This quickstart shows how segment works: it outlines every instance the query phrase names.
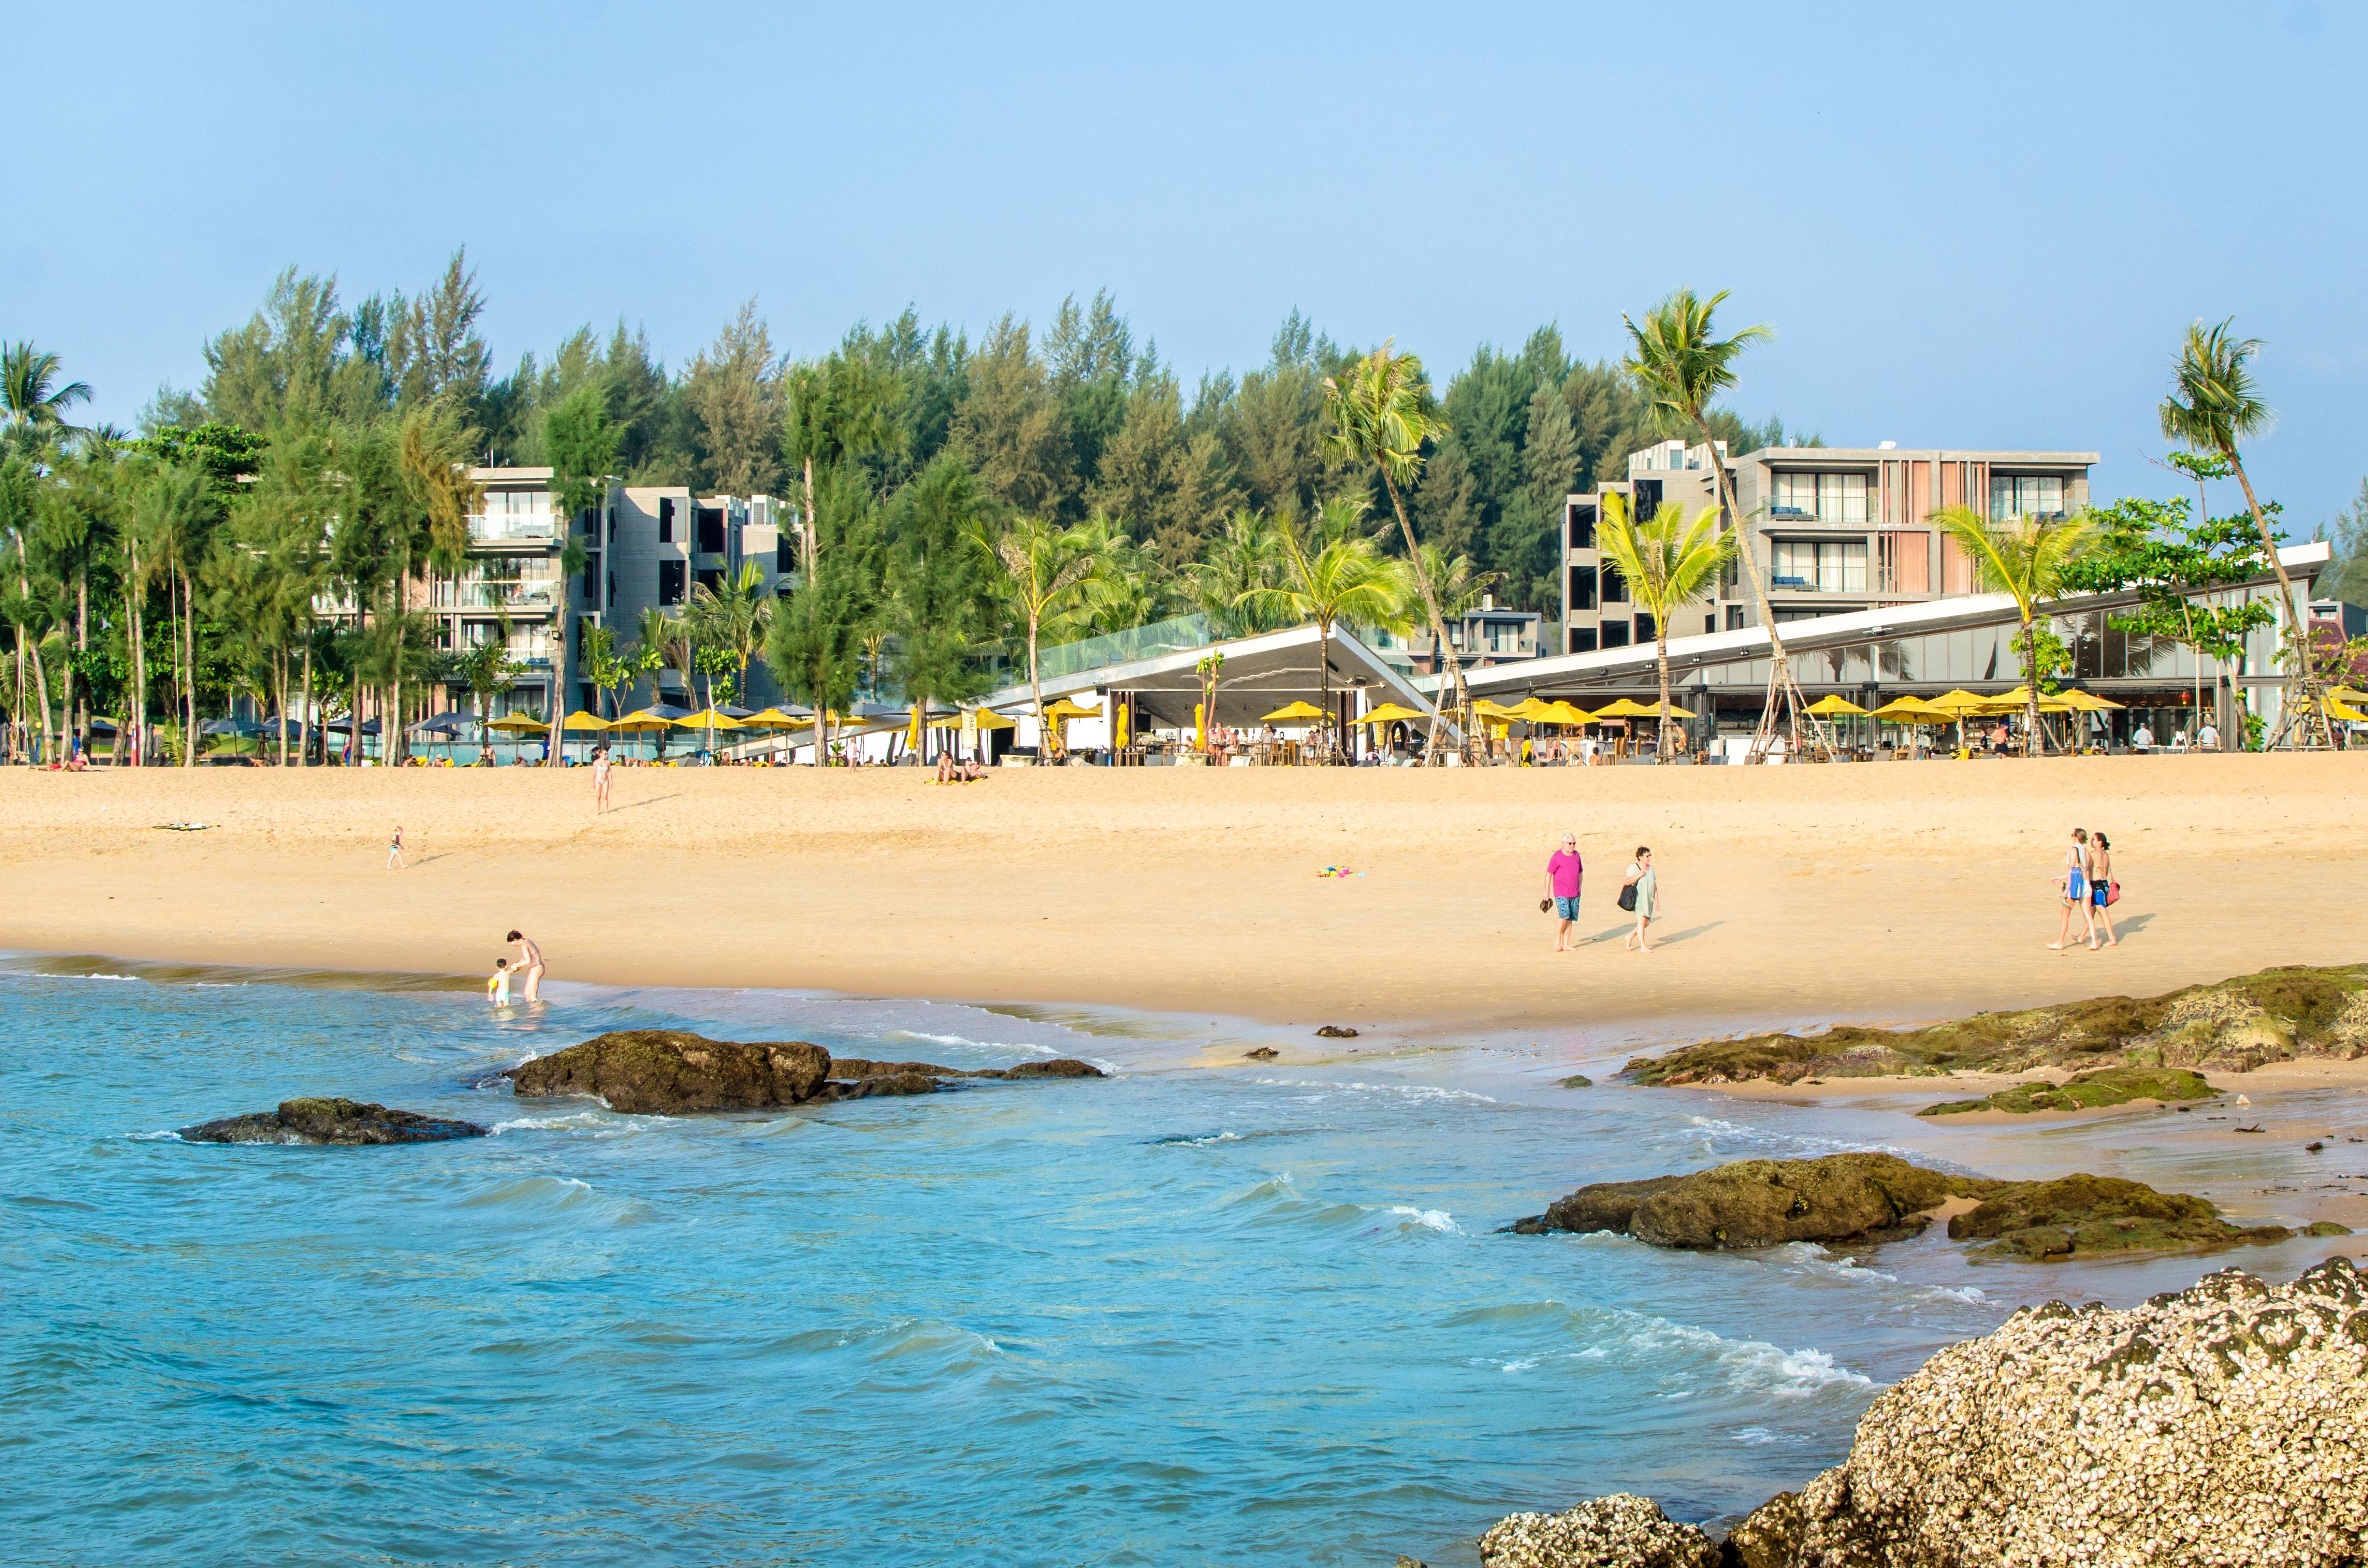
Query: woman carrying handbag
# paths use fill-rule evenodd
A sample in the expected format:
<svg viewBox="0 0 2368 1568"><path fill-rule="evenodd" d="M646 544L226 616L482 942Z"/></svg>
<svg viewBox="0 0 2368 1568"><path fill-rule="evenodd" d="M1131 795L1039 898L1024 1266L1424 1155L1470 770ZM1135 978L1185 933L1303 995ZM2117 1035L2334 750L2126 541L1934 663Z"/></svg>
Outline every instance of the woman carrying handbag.
<svg viewBox="0 0 2368 1568"><path fill-rule="evenodd" d="M1638 846L1634 859L1625 871L1619 901L1620 908L1636 915L1636 926L1623 945L1626 949L1649 953L1654 950L1646 937L1647 926L1657 912L1656 875L1653 868L1652 853L1648 847Z"/></svg>

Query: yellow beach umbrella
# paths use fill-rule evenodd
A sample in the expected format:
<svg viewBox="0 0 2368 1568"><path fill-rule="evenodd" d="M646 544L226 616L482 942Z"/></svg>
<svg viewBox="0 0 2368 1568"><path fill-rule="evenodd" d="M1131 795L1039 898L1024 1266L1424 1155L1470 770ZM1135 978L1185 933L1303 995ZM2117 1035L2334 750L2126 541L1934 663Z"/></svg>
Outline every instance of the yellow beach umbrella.
<svg viewBox="0 0 2368 1568"><path fill-rule="evenodd" d="M1326 716L1323 710L1304 700L1298 700L1261 717L1260 722L1300 722L1321 720Z"/></svg>
<svg viewBox="0 0 2368 1568"><path fill-rule="evenodd" d="M1917 725L1952 722L1955 715L1922 699L1912 696L1902 696L1873 711L1871 716L1884 722Z"/></svg>
<svg viewBox="0 0 2368 1568"><path fill-rule="evenodd" d="M1805 709L1806 712L1819 717L1851 716L1864 716L1869 711L1837 694L1829 694Z"/></svg>
<svg viewBox="0 0 2368 1568"><path fill-rule="evenodd" d="M1397 722L1424 721L1429 717L1426 714L1389 701L1372 709L1354 722L1358 726Z"/></svg>
<svg viewBox="0 0 2368 1568"><path fill-rule="evenodd" d="M2344 702L2330 695L2323 702L2324 710L2330 718L2348 722L2368 722L2368 712Z"/></svg>
<svg viewBox="0 0 2368 1568"><path fill-rule="evenodd" d="M686 728L726 730L747 727L745 722L712 709L670 721L674 726Z"/></svg>
<svg viewBox="0 0 2368 1568"><path fill-rule="evenodd" d="M1017 720L990 710L982 709L977 710L977 728L982 731L1016 729Z"/></svg>
<svg viewBox="0 0 2368 1568"><path fill-rule="evenodd" d="M1507 710L1507 716L1517 721L1531 722L1541 722L1549 704L1533 695Z"/></svg>
<svg viewBox="0 0 2368 1568"><path fill-rule="evenodd" d="M2354 706L2368 705L2368 693L2346 687L2337 687L2329 689L2326 695L2329 698Z"/></svg>
<svg viewBox="0 0 2368 1568"><path fill-rule="evenodd" d="M513 733L541 733L548 729L548 722L529 715L514 714L488 722L486 728L492 730ZM579 712L566 721L564 729L603 729L606 724L588 713ZM587 720L588 723L578 724L578 720Z"/></svg>
<svg viewBox="0 0 2368 1568"><path fill-rule="evenodd" d="M1595 722L1597 715L1576 706L1564 699L1544 705L1544 710L1538 715L1538 722L1569 726L1580 726Z"/></svg>
<svg viewBox="0 0 2368 1568"><path fill-rule="evenodd" d="M911 714L906 735L907 749L917 752L921 746L924 718L921 705L917 700L912 704Z"/></svg>
<svg viewBox="0 0 2368 1568"><path fill-rule="evenodd" d="M1664 716L1657 706L1649 706L1623 698L1597 711L1597 718L1658 718ZM1666 716L1674 719L1689 719L1694 717L1693 713L1673 703L1669 706Z"/></svg>
<svg viewBox="0 0 2368 1568"><path fill-rule="evenodd" d="M738 722L745 729L792 729L807 722L803 718L788 714L776 706L756 712Z"/></svg>
<svg viewBox="0 0 2368 1568"><path fill-rule="evenodd" d="M1474 700L1472 708L1476 716L1492 721L1505 722L1516 719L1518 715L1515 710L1486 698Z"/></svg>
<svg viewBox="0 0 2368 1568"><path fill-rule="evenodd" d="M662 730L672 727L669 720L644 710L608 722L606 728L613 732L649 732Z"/></svg>
<svg viewBox="0 0 2368 1568"><path fill-rule="evenodd" d="M1083 706L1064 696L1044 709L1044 718L1060 722L1077 718L1087 718L1099 716L1100 709Z"/></svg>
<svg viewBox="0 0 2368 1568"><path fill-rule="evenodd" d="M1975 711L1994 699L1959 688L1948 692L1938 698L1928 699L1931 706L1946 710L1953 717Z"/></svg>

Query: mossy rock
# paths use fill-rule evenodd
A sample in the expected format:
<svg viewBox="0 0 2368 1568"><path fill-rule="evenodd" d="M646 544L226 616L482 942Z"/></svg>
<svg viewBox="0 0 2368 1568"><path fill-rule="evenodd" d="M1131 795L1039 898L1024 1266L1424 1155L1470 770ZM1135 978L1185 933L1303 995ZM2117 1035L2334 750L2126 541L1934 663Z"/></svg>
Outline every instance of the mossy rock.
<svg viewBox="0 0 2368 1568"><path fill-rule="evenodd" d="M598 1096L620 1113L667 1115L791 1106L814 1098L829 1076L832 1062L825 1049L805 1041L745 1042L714 1040L684 1030L635 1029L609 1032L575 1046L529 1062L508 1072L519 1097L573 1095Z"/></svg>
<svg viewBox="0 0 2368 1568"><path fill-rule="evenodd" d="M2239 1226L2224 1220L2209 1200L2189 1195L2160 1193L2140 1182L2078 1174L2054 1181L2004 1184L1977 1208L1949 1221L1950 1239L1982 1243L1970 1250L1973 1256L2049 1262L2068 1257L2142 1252L2178 1252L2285 1240L2294 1233L2280 1225Z"/></svg>
<svg viewBox="0 0 2368 1568"><path fill-rule="evenodd" d="M2078 1072L2128 1066L2247 1071L2269 1062L2311 1056L2353 1059L2368 1055L2368 963L2322 968L2287 966L2144 998L2107 996L2037 1008L1983 1013L1919 1029L1894 1031L1843 1025L1813 1035L1781 1032L1700 1042L1627 1063L1626 1074L1647 1085L1675 1086L1765 1079L1790 1084L1803 1078L1940 1074L1954 1071L2018 1073L2053 1067Z"/></svg>
<svg viewBox="0 0 2368 1568"><path fill-rule="evenodd" d="M301 1097L280 1103L274 1112L250 1114L206 1122L179 1130L178 1136L192 1142L254 1143L325 1146L390 1145L485 1136L488 1129L468 1120L440 1118L341 1097Z"/></svg>
<svg viewBox="0 0 2368 1568"><path fill-rule="evenodd" d="M2200 1074L2182 1069L2135 1066L2101 1069L2081 1074L2060 1085L2040 1082L2019 1085L1981 1098L1944 1102L1919 1109L1919 1116L1938 1117L1994 1109L2016 1114L2106 1108L2147 1098L2169 1103L2213 1098L2216 1093Z"/></svg>
<svg viewBox="0 0 2368 1568"><path fill-rule="evenodd" d="M1559 1086L1569 1088L1583 1088L1594 1086L1594 1080L1584 1074L1573 1074L1558 1080Z"/></svg>

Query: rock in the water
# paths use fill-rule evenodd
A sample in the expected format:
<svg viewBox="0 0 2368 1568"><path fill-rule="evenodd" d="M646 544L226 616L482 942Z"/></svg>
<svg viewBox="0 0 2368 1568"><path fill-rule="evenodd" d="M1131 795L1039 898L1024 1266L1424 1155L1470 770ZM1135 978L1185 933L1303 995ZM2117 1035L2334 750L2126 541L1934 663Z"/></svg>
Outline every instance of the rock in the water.
<svg viewBox="0 0 2368 1568"><path fill-rule="evenodd" d="M1560 1514L1519 1513L1502 1519L1481 1537L1478 1549L1484 1568L1720 1568L1719 1547L1698 1528L1668 1520L1655 1502L1629 1493L1588 1501Z"/></svg>
<svg viewBox="0 0 2368 1568"><path fill-rule="evenodd" d="M1020 1063L1002 1071L998 1075L1007 1079L1059 1078L1099 1078L1107 1076L1101 1070L1087 1062L1073 1059L1052 1059Z"/></svg>
<svg viewBox="0 0 2368 1568"><path fill-rule="evenodd" d="M1559 1085L1568 1088L1582 1088L1593 1086L1595 1081L1584 1074L1572 1074L1558 1080Z"/></svg>
<svg viewBox="0 0 2368 1568"><path fill-rule="evenodd" d="M1916 1233L1924 1222L1915 1217L1955 1196L1985 1196L1999 1184L1924 1169L1888 1153L1846 1153L1805 1161L1742 1161L1692 1175L1591 1185L1556 1201L1542 1215L1518 1221L1512 1229L1528 1234L1552 1231L1626 1233L1655 1245L1681 1248L1750 1248L1793 1242L1861 1241Z"/></svg>
<svg viewBox="0 0 2368 1568"><path fill-rule="evenodd" d="M1909 1568L2012 1563L2086 1568L2195 1568L2277 1563L2292 1568L2337 1568L2361 1562L2368 1538L2368 1287L2349 1259L2335 1258L2280 1288L2230 1269L2125 1312L2051 1304L2020 1312L1993 1335L1943 1349L1868 1409L1846 1463L1751 1517L1777 1512L1761 1535L1788 1548L1749 1568L1832 1568L1866 1563Z"/></svg>
<svg viewBox="0 0 2368 1568"><path fill-rule="evenodd" d="M2221 1219L2214 1204L2198 1197L2160 1193L2138 1182L2081 1174L2053 1181L2006 1183L1976 1209L1951 1219L1948 1233L1952 1240L1981 1242L1972 1255L2036 1261L2114 1252L2190 1250L2249 1242L2275 1242L2292 1233L2283 1226L2240 1227Z"/></svg>
<svg viewBox="0 0 2368 1568"><path fill-rule="evenodd" d="M1254 1049L1244 1053L1246 1059L1267 1061L1276 1059L1280 1053L1276 1048L1269 1046Z"/></svg>
<svg viewBox="0 0 2368 1568"><path fill-rule="evenodd" d="M613 1031L509 1071L520 1097L574 1095L598 1096L620 1113L666 1115L791 1106L814 1098L830 1074L831 1056L821 1047L803 1041L750 1043L714 1040L681 1030L640 1029Z"/></svg>
<svg viewBox="0 0 2368 1568"><path fill-rule="evenodd" d="M1358 1032L1355 1028L1344 1026L1327 1025L1318 1028L1315 1033L1318 1038L1332 1039L1358 1039Z"/></svg>
<svg viewBox="0 0 2368 1568"><path fill-rule="evenodd" d="M2081 1255L2197 1249L2283 1240L2294 1233L2277 1225L2242 1226L2226 1221L2205 1199L2158 1192L2142 1183L2080 1174L2047 1182L2012 1182L1930 1170L1884 1153L1845 1153L1804 1161L1742 1161L1694 1174L1588 1186L1508 1228L1518 1233L1611 1232L1674 1249L1754 1248L1793 1242L1872 1244L1922 1233L1931 1211L1952 1199L1978 1199L1976 1207L1950 1220L1951 1239L1977 1242L1974 1256L2037 1262Z"/></svg>
<svg viewBox="0 0 2368 1568"><path fill-rule="evenodd" d="M190 1142L306 1145L379 1145L444 1141L486 1135L487 1128L463 1119L437 1118L346 1098L306 1097L282 1102L273 1113L258 1113L206 1122L180 1130L178 1136Z"/></svg>
<svg viewBox="0 0 2368 1568"><path fill-rule="evenodd" d="M834 1079L826 1084L827 1098L843 1100L882 1096L919 1095L937 1092L941 1085L936 1078L918 1073L870 1074L848 1081Z"/></svg>

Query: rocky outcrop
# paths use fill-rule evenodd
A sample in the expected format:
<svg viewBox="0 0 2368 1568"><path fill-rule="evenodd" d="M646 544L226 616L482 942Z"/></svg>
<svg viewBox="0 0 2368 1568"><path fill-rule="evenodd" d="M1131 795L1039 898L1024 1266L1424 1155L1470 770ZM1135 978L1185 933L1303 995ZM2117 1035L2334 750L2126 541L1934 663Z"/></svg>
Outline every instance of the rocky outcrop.
<svg viewBox="0 0 2368 1568"><path fill-rule="evenodd" d="M1699 1528L1668 1520L1656 1503L1633 1494L1619 1494L1589 1501L1560 1514L1523 1513L1505 1517L1480 1538L1479 1550L1483 1568L1569 1568L1573 1565L1616 1565L1620 1568L1721 1568L1721 1549Z"/></svg>
<svg viewBox="0 0 2368 1568"><path fill-rule="evenodd" d="M2308 1057L2355 1059L2368 1054L2368 963L2324 968L2287 966L2143 999L2112 996L2032 1009L1983 1014L1920 1029L1896 1031L1842 1026L1814 1035L1777 1033L1702 1042L1628 1063L1626 1074L1649 1085L1712 1085L1763 1078L1789 1084L1805 1078L1907 1074L1939 1075L1959 1069L2010 1074L2054 1068L2083 1071L2110 1066L2178 1067L2203 1072L2242 1073L2270 1062Z"/></svg>
<svg viewBox="0 0 2368 1568"><path fill-rule="evenodd" d="M2190 1250L2284 1239L2294 1233L2283 1226L2239 1226L2224 1220L2205 1199L2159 1193L2140 1182L2080 1175L2046 1182L2010 1182L1927 1169L1890 1154L1842 1153L1806 1161L1745 1160L1695 1174L1589 1185L1508 1228L1519 1234L1559 1232L1625 1233L1654 1245L1684 1249L1745 1249L1793 1243L1872 1244L1921 1233L1934 1211L1952 1199L1976 1199L1978 1206L1950 1220L1951 1239L1978 1242L1975 1255L2032 1262L2098 1254ZM2310 1227L2310 1234L2349 1233L2325 1222Z"/></svg>
<svg viewBox="0 0 2368 1568"><path fill-rule="evenodd" d="M1325 1025L1315 1031L1318 1038L1345 1040L1359 1038L1359 1030L1349 1027L1334 1025Z"/></svg>
<svg viewBox="0 0 2368 1568"><path fill-rule="evenodd" d="M353 1099L305 1097L282 1102L274 1112L251 1114L205 1122L179 1130L178 1136L188 1142L303 1145L379 1145L436 1142L486 1135L488 1129L468 1120L438 1118Z"/></svg>
<svg viewBox="0 0 2368 1568"><path fill-rule="evenodd" d="M1009 1069L960 1070L926 1062L840 1058L810 1042L723 1042L688 1032L653 1029L615 1031L524 1064L507 1073L520 1097L568 1095L596 1096L621 1113L663 1115L767 1108L807 1103L935 1092L955 1080L1105 1076L1097 1067L1070 1059L1024 1062Z"/></svg>
<svg viewBox="0 0 2368 1568"><path fill-rule="evenodd" d="M1984 1197L1999 1183L1929 1170L1886 1153L1845 1153L1806 1161L1746 1160L1695 1174L1588 1186L1552 1204L1543 1214L1517 1221L1512 1229L1524 1234L1555 1231L1622 1233L1658 1246L1695 1249L1762 1247L1790 1242L1850 1242L1883 1239L1918 1233L1926 1223L1919 1216L1955 1197Z"/></svg>
<svg viewBox="0 0 2368 1568"><path fill-rule="evenodd" d="M621 1113L664 1115L791 1106L814 1098L828 1077L832 1058L822 1047L801 1041L755 1043L714 1040L681 1030L640 1029L613 1031L548 1056L535 1059L507 1073L519 1097L573 1095L597 1096Z"/></svg>
<svg viewBox="0 0 2368 1568"><path fill-rule="evenodd" d="M1747 1568L2353 1568L2368 1557L2368 1284L2349 1259L2332 1258L2283 1287L2230 1269L2125 1312L2055 1303L2019 1312L1994 1334L1943 1349L1869 1407L1845 1463L1754 1511L1725 1542L1725 1562ZM1482 1562L1548 1568L1643 1568L1682 1559L1626 1521L1644 1520L1639 1499L1618 1495L1558 1516L1514 1515L1482 1537ZM1489 1541L1541 1539L1530 1520L1578 1520L1527 1556L1491 1557Z"/></svg>
<svg viewBox="0 0 2368 1568"><path fill-rule="evenodd" d="M2217 1094L2201 1074L2184 1069L2137 1066L2109 1068L2078 1074L2059 1085L2046 1082L2021 1084L1980 1098L1942 1102L1919 1109L1918 1116L1936 1117L1983 1111L2000 1111L2016 1114L2099 1108L2146 1100L2170 1103L2210 1099Z"/></svg>

